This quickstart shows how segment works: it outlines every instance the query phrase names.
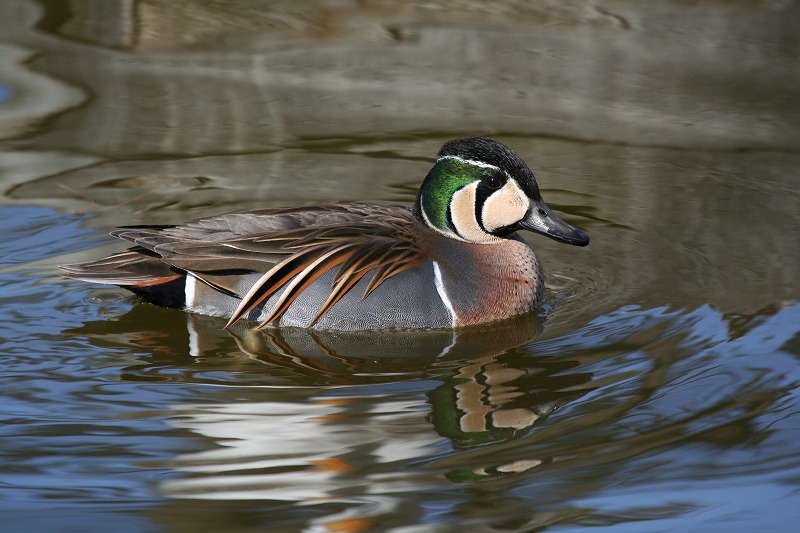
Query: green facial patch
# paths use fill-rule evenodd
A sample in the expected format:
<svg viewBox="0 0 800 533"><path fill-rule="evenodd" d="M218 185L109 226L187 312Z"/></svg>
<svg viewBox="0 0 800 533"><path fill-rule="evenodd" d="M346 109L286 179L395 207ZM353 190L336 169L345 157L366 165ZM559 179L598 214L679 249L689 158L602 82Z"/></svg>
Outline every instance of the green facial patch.
<svg viewBox="0 0 800 533"><path fill-rule="evenodd" d="M448 210L452 196L457 191L475 181L479 180L485 171L481 168L461 160L450 158L443 158L436 163L427 176L422 187L422 198L421 207L425 215L432 225L442 231L449 232L453 231L448 222Z"/></svg>

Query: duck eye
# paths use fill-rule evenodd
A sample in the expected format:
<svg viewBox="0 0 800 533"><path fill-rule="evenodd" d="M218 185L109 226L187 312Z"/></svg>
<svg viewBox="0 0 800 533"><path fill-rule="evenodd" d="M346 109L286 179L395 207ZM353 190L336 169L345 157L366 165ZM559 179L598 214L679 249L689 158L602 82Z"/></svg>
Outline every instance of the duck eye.
<svg viewBox="0 0 800 533"><path fill-rule="evenodd" d="M496 174L489 174L484 176L482 182L489 188L495 190L501 188L505 184L505 180L500 176Z"/></svg>

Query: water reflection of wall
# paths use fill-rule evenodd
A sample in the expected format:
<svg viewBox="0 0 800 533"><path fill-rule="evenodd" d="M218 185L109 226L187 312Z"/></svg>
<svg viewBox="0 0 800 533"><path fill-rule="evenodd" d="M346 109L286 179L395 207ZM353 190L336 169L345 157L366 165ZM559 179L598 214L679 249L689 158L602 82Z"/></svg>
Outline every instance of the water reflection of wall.
<svg viewBox="0 0 800 533"><path fill-rule="evenodd" d="M454 123L461 130L548 135L639 144L691 147L793 147L800 134L796 94L800 85L800 72L795 67L797 4L776 2L749 3L683 2L634 3L619 1L600 9L581 2L530 7L514 2L493 3L493 13L478 3L433 9L376 1L363 8L329 8L322 2L291 9L289 3L249 6L176 2L107 3L75 0L61 11L51 2L40 26L71 38L71 44L27 34L25 40L48 51L33 65L72 83L91 88L94 99L84 110L62 116L64 128L45 134L42 143L55 147L78 147L108 154L239 152L264 149L299 138L451 131ZM360 119L348 120L355 111Z"/></svg>

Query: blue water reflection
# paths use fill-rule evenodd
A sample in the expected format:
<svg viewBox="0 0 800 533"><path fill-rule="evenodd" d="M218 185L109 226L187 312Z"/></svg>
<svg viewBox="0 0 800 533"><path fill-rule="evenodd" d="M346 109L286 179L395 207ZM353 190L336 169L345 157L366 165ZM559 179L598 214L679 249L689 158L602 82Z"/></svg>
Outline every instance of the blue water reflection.
<svg viewBox="0 0 800 533"><path fill-rule="evenodd" d="M13 89L10 86L0 83L0 103L9 100L13 97L14 93Z"/></svg>

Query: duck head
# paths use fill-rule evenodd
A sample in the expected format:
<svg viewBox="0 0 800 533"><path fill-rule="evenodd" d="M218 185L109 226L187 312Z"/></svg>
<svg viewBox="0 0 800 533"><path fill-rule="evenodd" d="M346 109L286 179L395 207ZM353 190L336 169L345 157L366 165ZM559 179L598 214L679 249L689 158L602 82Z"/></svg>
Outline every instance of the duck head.
<svg viewBox="0 0 800 533"><path fill-rule="evenodd" d="M585 247L589 242L589 235L560 219L543 201L532 171L514 151L498 141L482 137L470 137L448 141L440 150L435 164L424 180L417 197L414 210L416 215L425 226L450 238L478 244L497 243L522 229L543 235L564 243Z"/></svg>

